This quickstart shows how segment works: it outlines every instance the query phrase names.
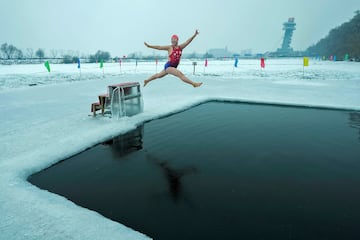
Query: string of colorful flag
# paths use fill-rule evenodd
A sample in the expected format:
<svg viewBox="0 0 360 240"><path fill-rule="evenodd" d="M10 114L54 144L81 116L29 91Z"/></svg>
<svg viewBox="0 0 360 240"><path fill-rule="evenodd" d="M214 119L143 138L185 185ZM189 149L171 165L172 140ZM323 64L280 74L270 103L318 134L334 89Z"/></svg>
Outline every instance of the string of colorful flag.
<svg viewBox="0 0 360 240"><path fill-rule="evenodd" d="M45 61L44 65L48 72L51 72L50 65L49 61ZM260 66L261 68L265 68L265 58L260 58ZM304 66L309 66L309 59L308 57L304 57ZM81 72L81 62L80 58L78 58L77 63L77 67ZM239 59L237 58L235 58L234 67L236 68L238 67ZM100 69L104 69L104 62L101 58L100 63ZM208 67L208 59L205 59L204 67ZM120 70L121 68L122 61L120 58L119 60ZM136 68L138 65L138 61L136 58L135 64ZM156 59L156 67L158 64L158 59Z"/></svg>
<svg viewBox="0 0 360 240"><path fill-rule="evenodd" d="M304 68L309 66L309 58L307 57L303 57L303 76L305 72ZM233 69L233 74L235 68L238 68L239 64L239 58L235 56L234 60ZM260 67L261 69L265 69L265 58L261 56L260 61ZM50 64L48 60L44 62L45 69L46 68L49 73L51 72ZM103 74L104 76L104 60L100 58L99 64L100 62L99 68L102 69ZM81 78L81 62L80 58L78 58L77 63L77 67L79 70L80 76ZM122 61L120 57L118 62L120 69L120 74L122 70ZM209 60L205 59L204 66L206 69L209 65ZM328 60L336 61L336 56L331 56ZM344 60L348 61L349 60L349 56L347 53L344 57ZM138 61L139 60L135 59L135 70L137 69L138 65ZM157 72L158 59L155 59L156 69ZM195 67L194 69L194 74L195 72Z"/></svg>

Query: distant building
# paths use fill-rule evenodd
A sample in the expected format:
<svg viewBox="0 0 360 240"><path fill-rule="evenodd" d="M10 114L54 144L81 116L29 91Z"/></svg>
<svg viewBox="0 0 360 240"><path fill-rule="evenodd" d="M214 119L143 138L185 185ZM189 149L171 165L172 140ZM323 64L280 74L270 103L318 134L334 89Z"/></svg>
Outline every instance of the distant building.
<svg viewBox="0 0 360 240"><path fill-rule="evenodd" d="M229 51L228 50L226 46L225 48L221 49L223 48L213 49L209 49L207 52L208 54L213 56L215 58L222 58L227 57L225 58L232 57L233 55L233 53Z"/></svg>
<svg viewBox="0 0 360 240"><path fill-rule="evenodd" d="M252 56L252 49L244 49L246 50L242 50L240 53L240 57L241 56L247 57Z"/></svg>
<svg viewBox="0 0 360 240"><path fill-rule="evenodd" d="M290 56L294 56L298 54L298 52L294 52L290 45L292 45L291 44L293 33L296 28L295 29L296 24L294 20L296 19L292 17L290 18L289 18L287 22L283 23L283 25L284 35L282 43L281 48L278 48L276 52L271 53L272 56L286 57Z"/></svg>

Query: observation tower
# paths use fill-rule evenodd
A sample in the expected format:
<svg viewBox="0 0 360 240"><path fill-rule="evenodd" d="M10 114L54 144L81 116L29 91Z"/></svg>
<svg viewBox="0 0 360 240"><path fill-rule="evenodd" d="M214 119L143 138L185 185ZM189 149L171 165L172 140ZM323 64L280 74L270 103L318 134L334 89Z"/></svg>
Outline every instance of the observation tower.
<svg viewBox="0 0 360 240"><path fill-rule="evenodd" d="M293 50L290 46L292 38L293 33L295 29L296 23L294 22L295 18L291 17L292 18L289 18L287 22L283 23L283 30L285 31L283 41L281 47L282 48L277 49L277 52L275 52L279 55L286 56L291 55L293 54Z"/></svg>

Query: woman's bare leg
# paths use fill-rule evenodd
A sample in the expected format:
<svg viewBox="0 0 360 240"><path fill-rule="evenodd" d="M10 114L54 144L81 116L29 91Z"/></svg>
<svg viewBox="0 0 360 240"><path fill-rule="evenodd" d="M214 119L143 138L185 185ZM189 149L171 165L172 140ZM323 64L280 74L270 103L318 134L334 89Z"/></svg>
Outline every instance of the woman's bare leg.
<svg viewBox="0 0 360 240"><path fill-rule="evenodd" d="M149 79L144 80L144 86L143 84L144 88L149 82L158 78L161 78L167 75L168 73L165 72L165 70L163 70L160 72L155 74L148 78Z"/></svg>
<svg viewBox="0 0 360 240"><path fill-rule="evenodd" d="M165 72L173 75L179 78L186 83L187 83L193 86L194 87L198 87L202 85L202 82L194 82L192 81L188 78L180 71L177 69L173 67L169 67L164 71L167 71Z"/></svg>

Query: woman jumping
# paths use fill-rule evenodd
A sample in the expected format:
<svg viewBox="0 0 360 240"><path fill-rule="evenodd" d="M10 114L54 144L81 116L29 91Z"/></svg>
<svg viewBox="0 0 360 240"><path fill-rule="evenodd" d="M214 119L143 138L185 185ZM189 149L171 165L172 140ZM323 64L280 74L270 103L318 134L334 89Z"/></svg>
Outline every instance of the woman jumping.
<svg viewBox="0 0 360 240"><path fill-rule="evenodd" d="M190 44L195 37L199 34L198 30L196 30L193 36L183 43L179 45L178 44L178 36L174 34L171 38L171 45L165 46L161 46L149 45L148 43L144 42L145 46L158 50L167 50L168 52L169 59L167 63L165 64L164 68L165 69L160 72L156 74L155 74L146 80L144 80L144 87L151 81L166 76L167 74L171 74L179 78L183 81L187 83L192 85L194 87L198 87L202 85L202 82L194 82L185 76L182 72L177 69L178 64L179 64L182 53L182 50Z"/></svg>

